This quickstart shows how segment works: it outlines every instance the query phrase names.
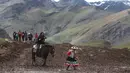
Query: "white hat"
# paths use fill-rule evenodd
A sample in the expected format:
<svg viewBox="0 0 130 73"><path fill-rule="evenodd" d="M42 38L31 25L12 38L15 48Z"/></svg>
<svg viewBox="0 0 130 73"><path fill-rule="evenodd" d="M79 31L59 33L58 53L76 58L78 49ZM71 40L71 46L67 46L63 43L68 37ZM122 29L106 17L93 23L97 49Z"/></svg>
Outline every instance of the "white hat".
<svg viewBox="0 0 130 73"><path fill-rule="evenodd" d="M77 50L79 48L75 46L70 47L75 50Z"/></svg>

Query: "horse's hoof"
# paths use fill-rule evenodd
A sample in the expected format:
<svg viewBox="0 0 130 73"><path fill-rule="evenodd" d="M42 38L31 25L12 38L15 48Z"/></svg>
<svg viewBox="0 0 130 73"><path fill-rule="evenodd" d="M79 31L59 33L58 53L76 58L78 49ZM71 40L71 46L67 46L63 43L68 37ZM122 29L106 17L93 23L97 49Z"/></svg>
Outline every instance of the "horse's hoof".
<svg viewBox="0 0 130 73"><path fill-rule="evenodd" d="M49 67L46 65L41 65L44 67Z"/></svg>
<svg viewBox="0 0 130 73"><path fill-rule="evenodd" d="M47 65L41 65L45 67Z"/></svg>
<svg viewBox="0 0 130 73"><path fill-rule="evenodd" d="M33 66L36 66L36 63L32 63Z"/></svg>
<svg viewBox="0 0 130 73"><path fill-rule="evenodd" d="M44 64L41 66L46 66Z"/></svg>
<svg viewBox="0 0 130 73"><path fill-rule="evenodd" d="M33 63L32 66L35 66Z"/></svg>

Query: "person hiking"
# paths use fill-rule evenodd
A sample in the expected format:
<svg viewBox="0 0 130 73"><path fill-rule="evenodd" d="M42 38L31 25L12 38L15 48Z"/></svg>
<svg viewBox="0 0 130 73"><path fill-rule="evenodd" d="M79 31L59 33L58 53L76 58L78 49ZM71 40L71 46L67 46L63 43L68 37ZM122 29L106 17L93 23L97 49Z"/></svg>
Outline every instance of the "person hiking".
<svg viewBox="0 0 130 73"><path fill-rule="evenodd" d="M19 29L18 35L19 41L21 41L22 35L22 33Z"/></svg>
<svg viewBox="0 0 130 73"><path fill-rule="evenodd" d="M32 41L33 35L30 33L28 33L28 37L29 41Z"/></svg>
<svg viewBox="0 0 130 73"><path fill-rule="evenodd" d="M16 32L14 30L13 35L13 40L17 41L16 40Z"/></svg>
<svg viewBox="0 0 130 73"><path fill-rule="evenodd" d="M24 43L24 36L25 38L24 32L22 32L22 40Z"/></svg>
<svg viewBox="0 0 130 73"><path fill-rule="evenodd" d="M76 51L78 48L74 46L72 47L68 50L67 55L65 66L67 66L66 70L68 70L70 66L73 66L74 70L76 70L76 67L79 66L79 63L77 62Z"/></svg>
<svg viewBox="0 0 130 73"><path fill-rule="evenodd" d="M24 33L24 38L26 42L28 40L28 36L26 30Z"/></svg>
<svg viewBox="0 0 130 73"><path fill-rule="evenodd" d="M31 40L30 38L31 42L33 39L33 34L31 32L30 36Z"/></svg>
<svg viewBox="0 0 130 73"><path fill-rule="evenodd" d="M18 41L18 37L19 37L17 32L16 35L16 41Z"/></svg>
<svg viewBox="0 0 130 73"><path fill-rule="evenodd" d="M34 41L36 41L38 38L38 33L35 33L35 37Z"/></svg>

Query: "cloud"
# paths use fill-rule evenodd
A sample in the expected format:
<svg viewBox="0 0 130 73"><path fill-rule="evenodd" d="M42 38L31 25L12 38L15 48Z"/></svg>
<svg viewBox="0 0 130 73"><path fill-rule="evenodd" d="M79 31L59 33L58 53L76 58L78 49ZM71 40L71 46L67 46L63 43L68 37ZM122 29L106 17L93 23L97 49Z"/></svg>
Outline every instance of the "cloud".
<svg viewBox="0 0 130 73"><path fill-rule="evenodd" d="M57 2L60 0L55 0Z"/></svg>

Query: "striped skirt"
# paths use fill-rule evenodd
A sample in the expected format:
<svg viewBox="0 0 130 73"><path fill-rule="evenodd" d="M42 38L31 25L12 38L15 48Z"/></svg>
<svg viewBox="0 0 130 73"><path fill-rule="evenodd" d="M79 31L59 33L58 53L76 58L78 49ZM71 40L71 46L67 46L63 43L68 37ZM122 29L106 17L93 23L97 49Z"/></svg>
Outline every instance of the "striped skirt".
<svg viewBox="0 0 130 73"><path fill-rule="evenodd" d="M67 60L65 63L65 66L79 66L79 64L75 58L67 57L66 61Z"/></svg>

